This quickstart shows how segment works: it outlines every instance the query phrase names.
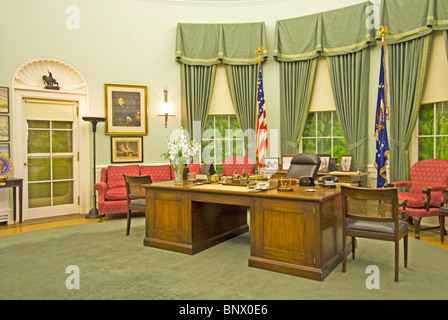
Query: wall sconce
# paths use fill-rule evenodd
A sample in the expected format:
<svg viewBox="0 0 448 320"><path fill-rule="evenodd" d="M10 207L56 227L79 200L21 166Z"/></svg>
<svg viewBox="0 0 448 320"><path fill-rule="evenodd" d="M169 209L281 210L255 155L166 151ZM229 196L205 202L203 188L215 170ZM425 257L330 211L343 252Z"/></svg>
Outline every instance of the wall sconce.
<svg viewBox="0 0 448 320"><path fill-rule="evenodd" d="M167 128L167 123L168 117L174 117L174 114L169 114L171 107L168 101L168 90L166 85L164 88L164 101L162 109L162 114L157 115L165 117L165 128Z"/></svg>

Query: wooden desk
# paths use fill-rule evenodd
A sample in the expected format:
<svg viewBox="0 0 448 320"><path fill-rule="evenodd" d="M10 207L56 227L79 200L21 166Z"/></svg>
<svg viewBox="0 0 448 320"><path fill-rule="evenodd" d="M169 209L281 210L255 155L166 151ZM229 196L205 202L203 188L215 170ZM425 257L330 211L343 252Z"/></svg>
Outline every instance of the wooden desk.
<svg viewBox="0 0 448 320"><path fill-rule="evenodd" d="M23 179L17 178L9 178L5 179L0 179L0 188L12 188L13 190L13 220L15 223L16 219L16 215L17 197L16 188L18 188L19 192L19 222L22 223L23 197Z"/></svg>
<svg viewBox="0 0 448 320"><path fill-rule="evenodd" d="M297 186L293 192L280 192L275 189L256 192L245 187L214 185L197 186L186 182L178 187L171 181L146 185L146 235L143 245L190 254L193 254L248 231L247 218L247 209L250 209L250 243L251 251L249 259L249 266L322 281L341 261L342 232L341 221L341 198L339 189L314 188L317 192L305 192L306 187Z"/></svg>

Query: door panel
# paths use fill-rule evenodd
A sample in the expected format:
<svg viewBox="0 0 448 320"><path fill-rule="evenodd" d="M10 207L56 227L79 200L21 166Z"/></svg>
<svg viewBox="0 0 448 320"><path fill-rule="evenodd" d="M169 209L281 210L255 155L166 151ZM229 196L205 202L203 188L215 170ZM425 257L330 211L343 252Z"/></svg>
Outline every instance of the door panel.
<svg viewBox="0 0 448 320"><path fill-rule="evenodd" d="M26 158L27 174L24 193L24 207L28 219L54 216L75 213L79 213L78 194L78 161L77 156L78 152L76 110L77 106L76 102L32 100L28 100L24 103L26 108L25 117L27 132L26 138L27 154Z"/></svg>

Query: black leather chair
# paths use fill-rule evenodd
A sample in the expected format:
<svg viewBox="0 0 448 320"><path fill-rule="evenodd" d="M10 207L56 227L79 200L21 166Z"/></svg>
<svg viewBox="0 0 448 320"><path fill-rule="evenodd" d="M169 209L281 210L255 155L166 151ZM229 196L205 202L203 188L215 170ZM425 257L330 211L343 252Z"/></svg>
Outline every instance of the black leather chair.
<svg viewBox="0 0 448 320"><path fill-rule="evenodd" d="M287 173L286 172L285 178L301 179L299 177L311 177L316 181L318 170L320 166L321 161L318 155L314 154L306 153L301 153L303 154L298 154L293 157L291 161L290 167Z"/></svg>

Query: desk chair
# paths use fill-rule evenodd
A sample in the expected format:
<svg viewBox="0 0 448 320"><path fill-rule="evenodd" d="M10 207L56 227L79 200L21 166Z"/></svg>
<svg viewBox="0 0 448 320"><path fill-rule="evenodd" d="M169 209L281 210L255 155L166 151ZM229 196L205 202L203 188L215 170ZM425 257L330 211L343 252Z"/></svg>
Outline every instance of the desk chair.
<svg viewBox="0 0 448 320"><path fill-rule="evenodd" d="M318 170L320 166L321 161L318 155L306 153L301 153L303 154L298 154L293 157L291 161L290 167L284 178L289 178L298 179L301 177L311 177L316 180Z"/></svg>
<svg viewBox="0 0 448 320"><path fill-rule="evenodd" d="M131 176L123 174L125 182L127 198L127 224L126 235L129 235L130 230L131 216L133 212L141 212L145 213L146 204L145 197L145 189L141 186L144 184L148 184L152 183L151 177L149 175L137 176Z"/></svg>
<svg viewBox="0 0 448 320"><path fill-rule="evenodd" d="M352 252L353 260L355 257L356 237L361 237L365 238L389 241L393 241L395 245L395 282L398 282L399 258L399 242L403 237L404 241L404 262L405 268L407 267L408 247L408 227L407 222L400 220L398 216L398 192L396 188L364 188L341 185L342 201L342 261L342 272L346 272L346 261L347 257L346 248L346 243L347 237L351 237L352 243Z"/></svg>

